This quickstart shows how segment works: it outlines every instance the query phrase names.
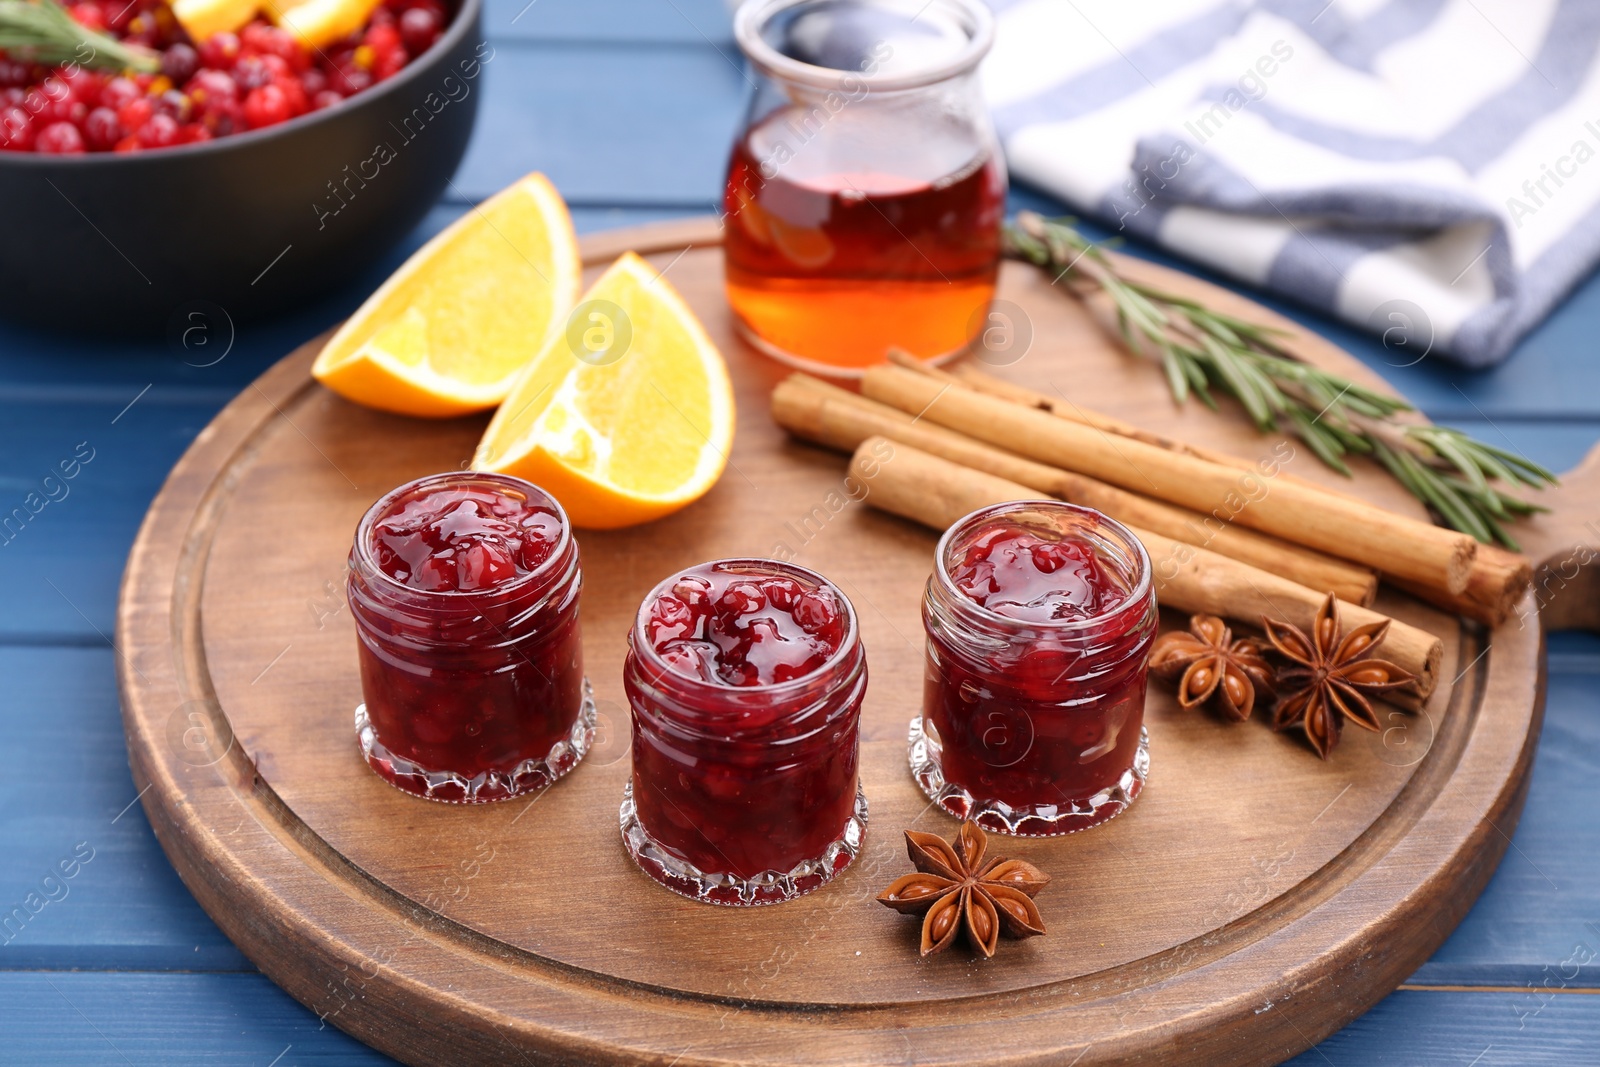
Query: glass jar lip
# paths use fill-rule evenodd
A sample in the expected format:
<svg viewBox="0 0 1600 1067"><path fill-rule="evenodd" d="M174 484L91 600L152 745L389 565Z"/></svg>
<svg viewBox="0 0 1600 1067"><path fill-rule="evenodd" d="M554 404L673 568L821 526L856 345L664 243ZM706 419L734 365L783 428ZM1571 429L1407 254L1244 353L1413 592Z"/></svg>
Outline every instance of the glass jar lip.
<svg viewBox="0 0 1600 1067"><path fill-rule="evenodd" d="M1097 510L1049 498L1010 501L981 508L954 522L940 538L936 548L935 571L939 584L959 599L962 606L984 620L1005 628L1024 628L1055 633L1070 633L1100 627L1132 610L1139 610L1151 591L1153 578L1152 563L1142 542L1129 528ZM1069 513L1093 519L1129 546L1138 568L1138 580L1122 603L1108 612L1078 620L1024 621L991 610L960 594L951 578L946 565L947 552L955 537L993 518L1025 509L1042 509Z"/></svg>
<svg viewBox="0 0 1600 1067"><path fill-rule="evenodd" d="M765 74L816 88L852 90L861 87L882 92L919 88L947 80L974 69L992 47L995 31L994 14L979 0L927 0L923 8L936 5L953 11L963 19L968 30L968 41L956 54L944 61L921 69L892 75L870 74L813 65L785 56L767 42L762 32L776 15L794 8L820 2L816 0L746 0L736 11L734 22L735 39L747 58Z"/></svg>
<svg viewBox="0 0 1600 1067"><path fill-rule="evenodd" d="M537 485L515 476L492 472L466 471L450 471L419 477L391 489L370 506L358 523L354 545L357 558L372 573L378 575L382 584L405 594L426 598L440 598L441 602L450 598L495 596L515 591L550 575L567 553L572 541L572 529L567 514L555 497ZM536 568L512 580L486 589L433 591L418 589L397 580L382 570L370 552L370 534L373 526L388 506L401 495L422 489L457 482L487 482L517 489L531 498L542 498L544 504L554 510L559 520L561 535L549 557Z"/></svg>
<svg viewBox="0 0 1600 1067"><path fill-rule="evenodd" d="M853 603L836 584L819 573L803 566L762 557L729 557L704 562L676 572L659 582L641 601L629 639L630 650L653 668L652 675L671 679L671 684L694 690L740 696L755 695L775 697L805 690L820 678L836 670L850 658L859 644L859 623ZM838 650L822 664L806 674L784 682L750 686L731 686L709 682L674 671L648 642L636 637L644 632L648 606L691 570L729 565L759 567L765 573L796 578L830 590L844 607L848 625Z"/></svg>

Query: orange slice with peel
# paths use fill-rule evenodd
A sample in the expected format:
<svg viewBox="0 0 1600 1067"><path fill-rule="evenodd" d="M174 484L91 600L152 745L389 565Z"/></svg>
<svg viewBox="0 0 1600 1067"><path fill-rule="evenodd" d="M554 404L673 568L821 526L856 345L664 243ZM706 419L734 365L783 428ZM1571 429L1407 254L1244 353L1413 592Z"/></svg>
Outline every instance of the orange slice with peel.
<svg viewBox="0 0 1600 1067"><path fill-rule="evenodd" d="M473 459L474 468L522 476L554 494L577 527L615 528L657 519L705 495L723 472L732 442L735 407L724 359L695 316L669 282L632 251L619 258L586 292L569 319L565 330L525 369L489 425Z"/></svg>
<svg viewBox="0 0 1600 1067"><path fill-rule="evenodd" d="M518 374L542 351L560 339L582 281L576 236L565 203L542 173L527 176L470 211L422 247L364 303L324 346L311 372L327 388L365 406L413 416L448 417L494 407L506 396Z"/></svg>

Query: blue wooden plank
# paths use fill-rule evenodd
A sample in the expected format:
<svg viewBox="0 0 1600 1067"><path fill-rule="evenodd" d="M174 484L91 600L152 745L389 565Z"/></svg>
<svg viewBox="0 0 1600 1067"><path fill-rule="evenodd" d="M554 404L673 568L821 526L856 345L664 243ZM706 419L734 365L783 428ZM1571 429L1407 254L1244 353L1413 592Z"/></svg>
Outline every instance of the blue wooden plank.
<svg viewBox="0 0 1600 1067"><path fill-rule="evenodd" d="M1557 975L1563 985L1600 986L1600 823L1592 815L1600 804L1600 724L1596 684L1600 677L1600 637L1589 634L1562 634L1552 640L1553 664L1544 726L1525 811L1506 856L1487 889L1460 927L1410 981L1428 985L1540 986Z"/></svg>
<svg viewBox="0 0 1600 1067"><path fill-rule="evenodd" d="M155 1064L177 1067L375 1067L395 1062L320 1020L260 974L12 973L0 973L0 1063L31 1067Z"/></svg>
<svg viewBox="0 0 1600 1067"><path fill-rule="evenodd" d="M35 1067L153 1063L215 1067L374 1067L394 1062L327 1025L260 975L56 973L0 973L0 1016L7 1040L0 1047L0 1062ZM1577 994L1536 996L1506 992L1442 992L1402 990L1314 1048L1288 1061L1291 1067L1567 1067L1594 1062L1594 1047L1600 1039L1600 996ZM1292 998L1270 1009L1293 1013Z"/></svg>
<svg viewBox="0 0 1600 1067"><path fill-rule="evenodd" d="M545 171L574 205L711 208L717 199L731 142L740 117L747 79L741 62L726 49L706 44L671 48L620 48L583 44L551 44L509 41L497 43L493 59L486 63L479 125L451 194L478 200L534 169Z"/></svg>
<svg viewBox="0 0 1600 1067"><path fill-rule="evenodd" d="M492 40L517 39L575 42L606 42L613 45L641 43L702 45L711 42L733 54L730 8L721 0L513 0L488 0L485 9L485 27Z"/></svg>
<svg viewBox="0 0 1600 1067"><path fill-rule="evenodd" d="M0 970L54 969L253 970L252 966L201 910L165 858L147 822L128 769L110 650L69 648L0 648L0 716L6 724L7 745L0 746L0 897Z"/></svg>
<svg viewBox="0 0 1600 1067"><path fill-rule="evenodd" d="M1569 1067L1596 1062L1595 1044L1600 1040L1600 996L1583 994L1547 995L1543 1000L1527 994L1502 992L1430 992L1403 990L1393 994L1316 1047L1287 1062L1289 1067ZM1273 1010L1294 1011L1292 998Z"/></svg>

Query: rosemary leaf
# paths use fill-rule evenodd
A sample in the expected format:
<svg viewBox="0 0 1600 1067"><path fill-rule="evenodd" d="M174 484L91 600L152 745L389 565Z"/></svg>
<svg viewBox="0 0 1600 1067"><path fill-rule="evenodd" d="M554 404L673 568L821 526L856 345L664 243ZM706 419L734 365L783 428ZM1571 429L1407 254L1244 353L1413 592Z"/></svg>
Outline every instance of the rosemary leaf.
<svg viewBox="0 0 1600 1067"><path fill-rule="evenodd" d="M1176 403L1192 396L1216 410L1216 391L1235 399L1260 431L1292 431L1325 465L1349 476L1345 455L1367 455L1450 526L1483 541L1516 546L1501 524L1546 509L1506 492L1506 488L1540 488L1557 483L1552 472L1516 453L1482 442L1451 428L1399 421L1395 417L1414 410L1406 401L1297 360L1277 344L1286 331L1245 320L1121 276L1115 263L1066 219L1050 220L1025 211L1005 227L1004 243L1007 253L1073 280L1075 288L1096 287L1111 301L1122 338L1130 351L1158 358Z"/></svg>

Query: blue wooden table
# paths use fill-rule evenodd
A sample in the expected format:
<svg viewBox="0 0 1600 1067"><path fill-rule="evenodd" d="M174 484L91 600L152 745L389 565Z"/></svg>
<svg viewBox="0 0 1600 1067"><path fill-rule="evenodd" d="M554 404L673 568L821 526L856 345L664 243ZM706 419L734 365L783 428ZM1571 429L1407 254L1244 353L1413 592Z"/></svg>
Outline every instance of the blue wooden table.
<svg viewBox="0 0 1600 1067"><path fill-rule="evenodd" d="M319 1020L258 973L190 898L154 839L130 781L114 683L113 616L120 571L141 517L172 463L224 403L277 358L348 313L410 251L476 201L534 168L547 172L570 202L580 231L710 211L746 88L722 0L488 0L488 29L495 48L476 138L449 196L388 262L317 304L282 320L243 327L229 356L213 366L161 344L75 341L0 327L0 511L10 511L64 459L91 457L61 495L0 550L0 915L36 892L47 902L19 928L0 931L0 1062L26 1064L356 1065L390 1062ZM1293 1062L1298 1065L1561 1065L1600 1062L1600 824L1600 639L1567 633L1552 637L1547 718L1526 811L1502 866L1469 917L1433 959L1373 1011ZM1438 420L1512 446L1558 470L1575 465L1600 434L1599 282L1590 280L1499 371L1460 374L1431 358L1402 370L1375 340L1314 316L1280 307L1364 358ZM1054 210L1056 205L1020 190L1016 204ZM73 877L45 882L65 859Z"/></svg>

